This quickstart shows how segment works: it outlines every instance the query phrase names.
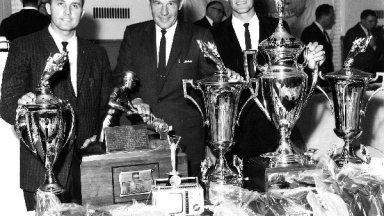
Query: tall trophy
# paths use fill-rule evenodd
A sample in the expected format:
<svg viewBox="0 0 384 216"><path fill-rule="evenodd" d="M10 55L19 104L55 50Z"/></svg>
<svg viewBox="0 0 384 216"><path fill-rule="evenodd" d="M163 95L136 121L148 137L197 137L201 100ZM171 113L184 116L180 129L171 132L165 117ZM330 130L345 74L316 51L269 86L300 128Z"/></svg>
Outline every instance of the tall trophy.
<svg viewBox="0 0 384 216"><path fill-rule="evenodd" d="M56 194L63 192L63 189L57 181L53 172L53 167L59 156L62 149L69 144L72 137L75 119L73 109L69 103L56 97L53 93L51 89L49 80L56 72L61 71L67 60L67 52L62 52L50 56L47 60L46 65L37 88L36 94L36 98L33 104L19 105L16 111L16 118L15 129L18 135L27 148L38 158L44 163L46 171L44 183L38 188L42 191L47 192L52 192Z"/></svg>
<svg viewBox="0 0 384 216"><path fill-rule="evenodd" d="M263 154L262 156L270 159L269 167L284 167L296 164L302 164L305 159L304 154L295 153L292 147L292 142L290 138L291 132L299 117L302 109L310 97L316 85L318 74L317 65L313 72L312 77L312 83L309 83L307 74L303 71L307 63L306 57L309 49L305 49L305 45L287 32L283 25L283 19L285 0L275 0L276 5L279 17L279 23L273 34L259 44L259 50L268 57L268 63L264 65L257 65L262 72L260 79L260 84L262 96L262 104L257 97L254 98L257 104L267 117L274 125L280 133L280 139L278 149L274 152ZM303 52L304 58L303 64L298 63L298 58Z"/></svg>
<svg viewBox="0 0 384 216"><path fill-rule="evenodd" d="M210 58L216 64L218 71L213 75L203 79L195 81L190 79L183 79L184 97L191 100L198 108L204 120L204 124L209 127L209 143L218 156L215 166L211 166L210 162L205 161L202 173L202 178L206 183L211 182L222 184L226 184L241 185L243 181L243 177L241 167L236 167L236 170L230 168L224 156L234 144L233 140L234 136L235 123L237 122L238 110L238 105L241 92L248 87L248 82L243 80L237 81L230 80L227 74L227 71L217 51L216 47L213 43L198 41L200 48L206 57ZM199 105L188 93L187 89L189 85L194 89L200 91L203 95L205 107L205 118L202 110ZM241 162L235 161L234 165L238 164L242 164Z"/></svg>
<svg viewBox="0 0 384 216"><path fill-rule="evenodd" d="M344 140L344 145L341 153L333 156L333 159L338 166L341 167L348 163L352 163L359 164L365 162L367 162L356 156L355 152L353 149L352 142L362 134L361 121L361 116L365 115L366 107L373 96L380 91L384 90L383 86L377 89L365 103L364 100L365 94L368 85L373 78L373 75L351 67L354 61L354 57L360 53L365 51L370 41L371 37L355 39L345 61L343 68L339 71L323 75L319 74L321 78L327 80L331 88L333 103L323 89L319 88L325 95L333 108L333 112L335 117L335 127L334 131L336 135Z"/></svg>

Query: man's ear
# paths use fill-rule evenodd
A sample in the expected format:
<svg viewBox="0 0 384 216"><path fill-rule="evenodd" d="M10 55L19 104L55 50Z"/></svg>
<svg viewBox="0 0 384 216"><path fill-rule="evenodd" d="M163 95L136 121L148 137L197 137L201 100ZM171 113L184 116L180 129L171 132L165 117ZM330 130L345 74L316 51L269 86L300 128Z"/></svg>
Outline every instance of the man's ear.
<svg viewBox="0 0 384 216"><path fill-rule="evenodd" d="M50 3L46 3L45 6L46 10L49 15L51 15L51 7Z"/></svg>

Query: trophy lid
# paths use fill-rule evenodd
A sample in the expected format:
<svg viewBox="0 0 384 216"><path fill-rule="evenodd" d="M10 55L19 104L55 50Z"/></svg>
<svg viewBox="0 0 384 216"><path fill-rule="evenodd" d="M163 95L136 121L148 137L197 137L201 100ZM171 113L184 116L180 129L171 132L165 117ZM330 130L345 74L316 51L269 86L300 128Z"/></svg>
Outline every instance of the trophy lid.
<svg viewBox="0 0 384 216"><path fill-rule="evenodd" d="M364 80L373 78L373 75L369 73L359 70L359 69L347 67L348 68L343 68L340 70L335 72L329 73L324 75L325 78L338 79L345 79Z"/></svg>
<svg viewBox="0 0 384 216"><path fill-rule="evenodd" d="M287 60L291 60L291 61L296 59L298 54L305 48L305 44L290 34L284 27L283 22L284 12L285 0L275 0L276 8L278 12L279 23L273 34L269 37L261 42L259 45L260 50L268 54L273 56L272 59L272 64L284 64Z"/></svg>
<svg viewBox="0 0 384 216"><path fill-rule="evenodd" d="M205 85L218 85L223 86L221 85L237 84L241 84L246 83L245 81L241 80L231 81L229 77L225 73L218 71L220 72L217 72L212 75L199 80L197 82L202 84Z"/></svg>

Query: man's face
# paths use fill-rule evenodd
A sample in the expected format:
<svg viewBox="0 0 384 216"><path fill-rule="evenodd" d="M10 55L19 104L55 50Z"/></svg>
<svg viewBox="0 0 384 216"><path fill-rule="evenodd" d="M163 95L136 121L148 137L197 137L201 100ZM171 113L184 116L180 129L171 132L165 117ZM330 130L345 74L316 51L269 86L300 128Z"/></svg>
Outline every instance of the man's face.
<svg viewBox="0 0 384 216"><path fill-rule="evenodd" d="M332 27L335 23L335 15L333 10L331 10L331 12L329 14L324 16L325 21L326 25L324 28L327 29L331 29Z"/></svg>
<svg viewBox="0 0 384 216"><path fill-rule="evenodd" d="M212 19L214 23L221 22L224 16L224 9L223 5L219 3L214 3L216 4L213 4L208 8L206 13L208 17Z"/></svg>
<svg viewBox="0 0 384 216"><path fill-rule="evenodd" d="M254 0L229 0L229 3L234 14L234 15L239 14L245 14L253 10Z"/></svg>
<svg viewBox="0 0 384 216"><path fill-rule="evenodd" d="M152 13L153 18L155 22L159 27L163 29L167 29L174 25L176 23L177 19L178 11L181 7L182 3L183 0L150 0L150 5Z"/></svg>
<svg viewBox="0 0 384 216"><path fill-rule="evenodd" d="M52 27L56 30L67 32L75 30L79 23L84 13L82 4L82 0L51 0L51 3L46 4L47 13L51 16L51 21Z"/></svg>
<svg viewBox="0 0 384 216"><path fill-rule="evenodd" d="M361 20L361 24L369 31L370 31L374 28L376 27L377 23L377 18L374 16L367 16L366 18Z"/></svg>

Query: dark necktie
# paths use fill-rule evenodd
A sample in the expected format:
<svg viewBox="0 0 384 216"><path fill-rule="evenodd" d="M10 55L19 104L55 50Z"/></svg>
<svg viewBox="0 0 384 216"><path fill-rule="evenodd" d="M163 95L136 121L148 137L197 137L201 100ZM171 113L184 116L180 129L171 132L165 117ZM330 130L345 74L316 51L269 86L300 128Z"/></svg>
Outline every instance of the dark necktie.
<svg viewBox="0 0 384 216"><path fill-rule="evenodd" d="M68 46L68 42L64 41L62 42L63 50L63 51L68 53L67 46Z"/></svg>
<svg viewBox="0 0 384 216"><path fill-rule="evenodd" d="M166 37L165 39L166 30L164 29L161 30L162 36L160 42L159 51L159 55L158 70L158 74L159 74L161 78L163 78L165 77L166 63Z"/></svg>
<svg viewBox="0 0 384 216"><path fill-rule="evenodd" d="M331 42L328 34L326 30L323 30L324 35L325 35L326 40L330 45Z"/></svg>
<svg viewBox="0 0 384 216"><path fill-rule="evenodd" d="M250 35L249 29L248 26L249 28L249 23L244 23L245 31L244 35L245 37L245 44L246 50L248 50L252 49L252 45Z"/></svg>

